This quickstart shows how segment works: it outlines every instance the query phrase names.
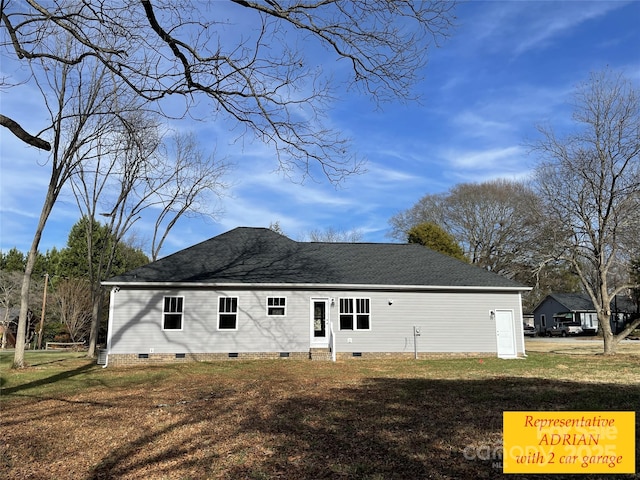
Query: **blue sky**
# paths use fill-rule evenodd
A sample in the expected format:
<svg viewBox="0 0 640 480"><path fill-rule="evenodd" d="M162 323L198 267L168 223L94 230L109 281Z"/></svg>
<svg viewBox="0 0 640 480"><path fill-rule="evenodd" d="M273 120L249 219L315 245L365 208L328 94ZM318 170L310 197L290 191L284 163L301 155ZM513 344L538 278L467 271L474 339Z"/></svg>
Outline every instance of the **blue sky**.
<svg viewBox="0 0 640 480"><path fill-rule="evenodd" d="M535 125L546 124L562 129L570 122L572 92L575 86L588 78L589 72L609 67L622 72L640 86L640 2L606 1L535 1L470 1L457 7L457 26L450 39L431 51L423 80L415 89L423 96L421 102L383 104L381 109L366 98L350 94L337 99L329 112L329 122L352 139L354 152L367 159L366 173L351 177L338 188L320 178L298 185L273 172L277 166L273 151L262 144L233 142L238 135L226 132L222 124L199 123L181 128L195 128L202 139L217 138L216 151L236 165L226 179L232 185L220 203L223 213L216 219L184 218L174 227L161 254L166 255L239 226L266 226L277 221L289 237L302 240L310 230L359 230L364 241L388 242L389 217L410 207L425 194L444 192L455 184L500 178L525 179L536 163L524 144L537 136ZM47 154L21 144L4 129L0 129L0 249L4 252L14 246L26 253L32 240L48 180ZM71 196L65 192L54 209L41 241L40 251L64 246L70 227L78 220L78 211ZM0 112L21 120L29 131L38 131L38 96L30 96L26 86L0 92ZM135 235L141 242L151 238L151 226L139 221ZM8 61L0 67L4 75L9 67Z"/></svg>

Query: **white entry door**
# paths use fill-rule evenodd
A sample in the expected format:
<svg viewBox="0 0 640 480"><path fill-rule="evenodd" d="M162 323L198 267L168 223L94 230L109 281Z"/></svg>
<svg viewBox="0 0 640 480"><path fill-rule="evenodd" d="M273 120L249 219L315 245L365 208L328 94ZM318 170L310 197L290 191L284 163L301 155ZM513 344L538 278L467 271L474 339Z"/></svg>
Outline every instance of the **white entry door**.
<svg viewBox="0 0 640 480"><path fill-rule="evenodd" d="M515 333L514 315L512 310L496 310L495 313L497 344L497 355L501 358L515 358L517 355Z"/></svg>
<svg viewBox="0 0 640 480"><path fill-rule="evenodd" d="M311 347L320 348L326 348L329 344L329 299L325 298L312 298L311 301L310 317L311 329Z"/></svg>

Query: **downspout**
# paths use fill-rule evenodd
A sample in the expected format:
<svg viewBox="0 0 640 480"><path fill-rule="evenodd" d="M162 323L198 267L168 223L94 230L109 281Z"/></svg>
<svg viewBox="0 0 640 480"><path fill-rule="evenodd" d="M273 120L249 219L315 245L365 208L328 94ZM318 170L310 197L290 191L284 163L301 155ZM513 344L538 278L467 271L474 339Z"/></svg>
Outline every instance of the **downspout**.
<svg viewBox="0 0 640 480"><path fill-rule="evenodd" d="M333 322L329 320L330 334L331 358L333 362L336 362L336 345L334 331L333 326Z"/></svg>
<svg viewBox="0 0 640 480"><path fill-rule="evenodd" d="M522 292L517 293L519 297L520 319L520 324L522 343L522 357L527 358L525 343L524 332L524 317L522 303ZM534 327L535 325L535 318L534 320Z"/></svg>
<svg viewBox="0 0 640 480"><path fill-rule="evenodd" d="M113 321L115 305L115 295L120 289L117 285L111 288L110 294L109 311L107 333L107 343L106 348L105 363L102 368L107 368L109 361L109 356L111 349L111 343L113 327Z"/></svg>

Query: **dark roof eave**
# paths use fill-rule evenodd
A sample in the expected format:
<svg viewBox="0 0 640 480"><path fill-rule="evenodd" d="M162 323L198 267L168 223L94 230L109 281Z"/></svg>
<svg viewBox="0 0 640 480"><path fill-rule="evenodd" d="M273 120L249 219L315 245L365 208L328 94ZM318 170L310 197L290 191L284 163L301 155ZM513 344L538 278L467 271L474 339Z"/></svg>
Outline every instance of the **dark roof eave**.
<svg viewBox="0 0 640 480"><path fill-rule="evenodd" d="M532 287L520 286L486 286L462 285L458 286L452 285L394 285L372 284L330 284L308 283L270 283L196 282L149 282L139 281L129 282L103 281L102 286L123 287L146 287L150 288L157 287L169 288L184 287L197 288L208 287L223 288L296 289L316 289L339 290L433 290L455 290L478 291L500 291L523 292L532 290Z"/></svg>

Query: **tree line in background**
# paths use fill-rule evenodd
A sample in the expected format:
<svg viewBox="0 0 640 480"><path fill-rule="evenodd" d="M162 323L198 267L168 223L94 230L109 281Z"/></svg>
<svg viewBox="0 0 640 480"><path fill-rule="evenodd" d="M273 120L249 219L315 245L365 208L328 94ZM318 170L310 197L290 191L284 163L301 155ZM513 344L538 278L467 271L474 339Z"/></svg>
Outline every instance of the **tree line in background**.
<svg viewBox="0 0 640 480"><path fill-rule="evenodd" d="M87 261L88 245L92 244L96 250L110 250L115 244L115 254L109 276L120 274L149 262L147 255L130 241L118 241L105 224L94 221L92 242L87 241L86 230L91 218L83 217L72 227L65 247L59 250L55 247L43 254L38 252L33 273L35 281L30 284L28 325L26 331L26 342L33 346L43 347L47 341L88 343L92 326L93 296L92 292L96 290L90 272L97 270L100 259L95 254L91 265ZM16 315L20 301L21 286L28 255L14 248L6 252L0 252L0 299L2 339L1 347L14 346L17 327ZM99 342L106 338L106 318L108 295L100 293ZM105 280L108 275L104 275L96 281Z"/></svg>
<svg viewBox="0 0 640 480"><path fill-rule="evenodd" d="M580 291L587 294L595 307L604 341L604 354L613 354L618 343L640 325L640 316L615 335L610 325L611 309L616 295L622 294L638 301L640 294L640 91L619 73L606 70L595 73L575 91L572 129L560 132L548 127L540 127L540 139L530 146L541 160L528 181L500 180L456 185L446 193L425 195L414 206L391 217L392 236L399 240L421 243L460 259L460 251L468 262L535 288L525 298L525 310L530 311L547 293Z"/></svg>

